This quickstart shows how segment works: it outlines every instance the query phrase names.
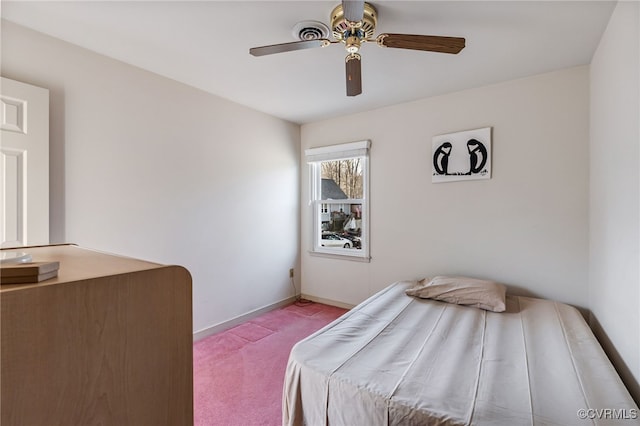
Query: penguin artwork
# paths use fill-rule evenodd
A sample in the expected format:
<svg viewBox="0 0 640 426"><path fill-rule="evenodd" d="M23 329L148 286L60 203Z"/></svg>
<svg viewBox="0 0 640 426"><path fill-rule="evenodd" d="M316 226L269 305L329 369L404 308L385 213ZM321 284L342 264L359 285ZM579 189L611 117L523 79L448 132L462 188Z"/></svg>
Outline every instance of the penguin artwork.
<svg viewBox="0 0 640 426"><path fill-rule="evenodd" d="M469 153L470 167L469 172L466 174L468 175L480 173L486 164L488 155L487 150L483 143L475 139L470 139L467 143L467 148Z"/></svg>
<svg viewBox="0 0 640 426"><path fill-rule="evenodd" d="M436 172L440 175L448 175L448 160L451 153L452 145L450 142L445 142L438 147L434 153L433 158L433 165Z"/></svg>

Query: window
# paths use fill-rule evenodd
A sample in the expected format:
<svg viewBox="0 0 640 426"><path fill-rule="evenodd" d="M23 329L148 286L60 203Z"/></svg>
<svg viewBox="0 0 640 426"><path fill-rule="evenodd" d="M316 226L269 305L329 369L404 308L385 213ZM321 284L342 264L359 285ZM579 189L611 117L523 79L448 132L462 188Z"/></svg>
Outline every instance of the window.
<svg viewBox="0 0 640 426"><path fill-rule="evenodd" d="M369 239L368 224L369 220L368 181L368 161L370 140L310 149L304 151L310 168L310 202L313 212L313 253L344 256L360 260L369 260Z"/></svg>

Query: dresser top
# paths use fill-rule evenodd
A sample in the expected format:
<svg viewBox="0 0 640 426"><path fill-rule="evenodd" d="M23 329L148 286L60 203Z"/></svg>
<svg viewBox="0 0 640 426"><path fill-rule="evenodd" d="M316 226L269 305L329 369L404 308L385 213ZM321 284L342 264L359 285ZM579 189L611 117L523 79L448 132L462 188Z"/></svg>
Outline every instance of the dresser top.
<svg viewBox="0 0 640 426"><path fill-rule="evenodd" d="M106 253L80 247L71 244L34 247L15 248L10 250L24 252L30 254L33 262L42 262L59 261L58 276L38 283L28 284L5 284L0 287L0 293L76 281L158 268L164 267L165 265L113 254Z"/></svg>

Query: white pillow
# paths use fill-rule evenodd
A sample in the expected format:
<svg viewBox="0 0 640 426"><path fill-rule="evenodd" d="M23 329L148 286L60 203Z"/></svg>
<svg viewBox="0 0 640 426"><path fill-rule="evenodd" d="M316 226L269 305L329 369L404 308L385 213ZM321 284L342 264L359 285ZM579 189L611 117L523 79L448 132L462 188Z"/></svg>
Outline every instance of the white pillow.
<svg viewBox="0 0 640 426"><path fill-rule="evenodd" d="M438 276L432 279L426 278L417 282L415 286L405 291L407 295L423 298L437 300L455 304L471 306L495 312L503 312L506 308L505 300L506 296L506 287L496 282L465 277L447 276Z"/></svg>

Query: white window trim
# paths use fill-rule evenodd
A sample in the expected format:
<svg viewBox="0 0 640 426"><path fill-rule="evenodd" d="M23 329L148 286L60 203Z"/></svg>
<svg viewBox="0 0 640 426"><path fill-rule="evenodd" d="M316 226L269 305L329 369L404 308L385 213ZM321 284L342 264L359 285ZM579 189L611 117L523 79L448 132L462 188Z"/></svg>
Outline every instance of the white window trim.
<svg viewBox="0 0 640 426"><path fill-rule="evenodd" d="M355 142L307 149L305 151L307 163L311 163L332 160L346 159L361 156L368 156L368 152L370 148L370 143L369 139L364 141Z"/></svg>
<svg viewBox="0 0 640 426"><path fill-rule="evenodd" d="M312 210L312 246L308 253L325 257L370 262L369 197L369 160L370 140L356 142L306 149L305 154L306 160L309 165L310 197L309 204ZM362 204L363 211L361 227L362 231L362 248L358 250L339 248L330 248L321 246L319 227L320 220L319 213L321 204L357 204ZM322 200L320 194L319 163L326 161L341 160L363 156L363 199Z"/></svg>

